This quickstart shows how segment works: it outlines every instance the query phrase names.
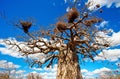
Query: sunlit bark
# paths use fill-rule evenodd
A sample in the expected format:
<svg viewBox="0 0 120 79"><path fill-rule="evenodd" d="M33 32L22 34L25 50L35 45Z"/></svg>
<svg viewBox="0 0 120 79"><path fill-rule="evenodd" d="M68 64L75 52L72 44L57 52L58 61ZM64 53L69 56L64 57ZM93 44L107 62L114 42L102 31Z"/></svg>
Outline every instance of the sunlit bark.
<svg viewBox="0 0 120 79"><path fill-rule="evenodd" d="M78 62L78 57L75 53L71 51L71 53L70 51L67 55L63 55L63 53L61 53L61 54L58 61L57 77L57 79L82 79L82 75L80 71L80 69L81 71L80 66Z"/></svg>

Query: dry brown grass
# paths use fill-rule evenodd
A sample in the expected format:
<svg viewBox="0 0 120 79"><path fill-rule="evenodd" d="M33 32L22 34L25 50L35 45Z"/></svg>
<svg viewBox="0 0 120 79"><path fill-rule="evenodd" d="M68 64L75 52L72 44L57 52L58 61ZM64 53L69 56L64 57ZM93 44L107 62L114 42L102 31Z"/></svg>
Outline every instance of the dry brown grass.
<svg viewBox="0 0 120 79"><path fill-rule="evenodd" d="M43 79L39 74L31 73L29 73L27 77L27 79Z"/></svg>
<svg viewBox="0 0 120 79"><path fill-rule="evenodd" d="M3 73L0 74L0 79L13 79L11 78L10 78L9 74L5 73L1 74Z"/></svg>

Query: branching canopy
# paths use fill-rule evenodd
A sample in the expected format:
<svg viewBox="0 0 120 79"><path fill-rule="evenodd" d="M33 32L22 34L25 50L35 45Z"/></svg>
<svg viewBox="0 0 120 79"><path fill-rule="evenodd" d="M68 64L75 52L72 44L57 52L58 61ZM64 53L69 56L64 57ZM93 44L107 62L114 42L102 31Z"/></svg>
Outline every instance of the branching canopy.
<svg viewBox="0 0 120 79"><path fill-rule="evenodd" d="M102 19L95 17L91 16L90 11L86 10L84 12L82 11L80 12L76 9L78 8L73 7L67 14L67 20L59 21L56 23L54 28L47 31L40 31L38 37L34 36L31 35L28 30L32 25L32 23L20 21L20 26L24 27L23 28L23 31L28 34L28 36L34 39L30 40L27 42L22 43L22 45L14 42L12 42L8 40L5 41L7 45L8 44L14 46L15 46L20 50L18 51L24 54L22 55L28 56L32 54L35 54L40 53L45 54L45 60L43 61L40 60L42 59L34 59L32 65L30 66L33 66L35 64L39 64L39 66L41 66L46 63L47 63L47 67L48 67L53 64L53 62L57 59L58 61L60 57L64 57L65 59L66 54L67 54L71 51L76 54L82 59L85 58L89 58L93 60L94 60L94 56L98 55L98 53L97 51L101 50L110 46L109 42L107 41L108 37L105 37L100 35L100 33L106 33L106 31L104 30L100 30L99 28L95 27L95 24L101 23ZM101 7L99 6L101 5L96 5L97 8ZM105 35L107 36L107 34ZM64 56L61 56L62 55Z"/></svg>

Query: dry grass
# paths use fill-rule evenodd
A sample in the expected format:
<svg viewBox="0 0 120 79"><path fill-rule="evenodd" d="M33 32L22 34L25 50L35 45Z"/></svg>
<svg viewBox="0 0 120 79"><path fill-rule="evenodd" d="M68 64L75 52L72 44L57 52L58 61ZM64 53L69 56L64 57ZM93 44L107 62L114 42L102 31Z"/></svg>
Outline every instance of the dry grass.
<svg viewBox="0 0 120 79"><path fill-rule="evenodd" d="M3 73L0 74L0 79L13 79L11 78L10 78L9 74L5 73L1 74Z"/></svg>
<svg viewBox="0 0 120 79"><path fill-rule="evenodd" d="M119 76L115 76L105 77L101 77L95 79L120 79L120 75Z"/></svg>

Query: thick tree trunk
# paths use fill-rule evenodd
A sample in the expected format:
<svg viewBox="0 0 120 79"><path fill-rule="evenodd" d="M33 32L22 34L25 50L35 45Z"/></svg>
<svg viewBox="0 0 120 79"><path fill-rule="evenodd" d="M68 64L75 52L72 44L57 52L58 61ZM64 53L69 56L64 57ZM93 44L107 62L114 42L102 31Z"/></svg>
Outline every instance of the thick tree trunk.
<svg viewBox="0 0 120 79"><path fill-rule="evenodd" d="M57 79L82 79L82 74L81 74L78 60L78 55L77 57L76 53L70 52L66 54L68 55L66 55L62 53L64 52L60 53L60 56L58 62L57 76Z"/></svg>

